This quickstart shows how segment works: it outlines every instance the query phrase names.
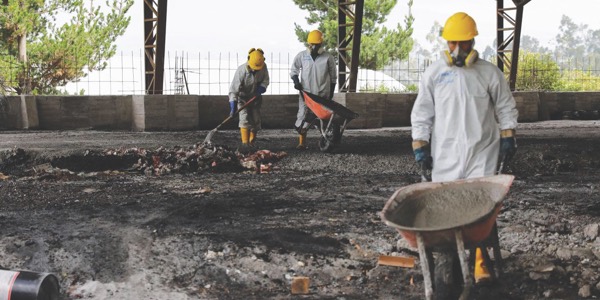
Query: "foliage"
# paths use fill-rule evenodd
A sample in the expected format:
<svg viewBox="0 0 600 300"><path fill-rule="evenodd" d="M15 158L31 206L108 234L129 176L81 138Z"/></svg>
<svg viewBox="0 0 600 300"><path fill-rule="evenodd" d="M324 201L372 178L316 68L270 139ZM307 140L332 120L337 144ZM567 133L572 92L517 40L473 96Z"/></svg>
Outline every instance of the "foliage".
<svg viewBox="0 0 600 300"><path fill-rule="evenodd" d="M405 59L412 48L413 42L411 37L413 30L412 26L414 19L411 12L412 0L408 2L408 14L404 20L404 27L398 23L395 29L389 29L383 26L389 14L396 4L398 0L365 0L364 4L359 67L367 69L380 69L394 59ZM295 32L299 41L305 43L309 32L314 29L320 29L324 34L324 47L335 55L338 42L338 0L294 0L294 3L304 10L308 11L307 24L312 25L317 25L316 28L304 29L295 23Z"/></svg>
<svg viewBox="0 0 600 300"><path fill-rule="evenodd" d="M406 88L405 92L418 93L419 87L417 84L410 84L406 86Z"/></svg>
<svg viewBox="0 0 600 300"><path fill-rule="evenodd" d="M3 0L4 4L0 6L0 68L3 83L11 85L13 93L21 94L29 91L34 94L52 94L58 92L56 88L85 77L90 71L105 69L107 60L115 54L116 48L114 41L125 32L130 20L126 14L134 0L107 0L104 6L94 6L93 0ZM19 39L26 37L26 53L19 53Z"/></svg>
<svg viewBox="0 0 600 300"><path fill-rule="evenodd" d="M519 57L519 61L516 84L516 90L543 91L555 91L560 89L560 69L558 65L549 54L536 53L524 51L521 51ZM504 71L509 72L509 70Z"/></svg>
<svg viewBox="0 0 600 300"><path fill-rule="evenodd" d="M563 72L559 85L559 91L600 91L600 76L594 75L590 70L586 71L582 70L568 70Z"/></svg>

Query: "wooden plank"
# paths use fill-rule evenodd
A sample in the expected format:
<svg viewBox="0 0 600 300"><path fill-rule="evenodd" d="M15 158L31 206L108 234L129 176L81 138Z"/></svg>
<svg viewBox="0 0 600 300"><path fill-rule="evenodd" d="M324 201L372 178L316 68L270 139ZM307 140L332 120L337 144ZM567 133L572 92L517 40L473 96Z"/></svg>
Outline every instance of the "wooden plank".
<svg viewBox="0 0 600 300"><path fill-rule="evenodd" d="M409 268L413 268L415 264L415 259L411 257L389 256L384 255L380 255L378 260L378 264L381 265L386 265L400 267Z"/></svg>
<svg viewBox="0 0 600 300"><path fill-rule="evenodd" d="M309 277L295 277L292 279L291 288L291 293L294 294L308 294L309 290L309 285L310 281Z"/></svg>

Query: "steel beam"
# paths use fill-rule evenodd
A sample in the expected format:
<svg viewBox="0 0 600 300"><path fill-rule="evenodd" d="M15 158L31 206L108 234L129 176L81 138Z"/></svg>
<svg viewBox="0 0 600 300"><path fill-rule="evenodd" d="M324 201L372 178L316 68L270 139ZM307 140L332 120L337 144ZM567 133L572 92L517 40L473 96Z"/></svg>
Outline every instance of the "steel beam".
<svg viewBox="0 0 600 300"><path fill-rule="evenodd" d="M164 62L166 34L167 0L144 0L144 41L145 63L145 90L146 94L163 94Z"/></svg>
<svg viewBox="0 0 600 300"><path fill-rule="evenodd" d="M348 1L338 0L338 59L338 80L339 92L356 92L358 68L359 62L362 25L364 0Z"/></svg>
<svg viewBox="0 0 600 300"><path fill-rule="evenodd" d="M524 5L530 2L530 0L513 0L514 7L504 7L504 0L497 0L497 65L503 72L506 65L510 70L508 81L511 91L515 91L518 67L521 31ZM505 21L509 23L505 28ZM504 35L505 32L509 32L507 36Z"/></svg>

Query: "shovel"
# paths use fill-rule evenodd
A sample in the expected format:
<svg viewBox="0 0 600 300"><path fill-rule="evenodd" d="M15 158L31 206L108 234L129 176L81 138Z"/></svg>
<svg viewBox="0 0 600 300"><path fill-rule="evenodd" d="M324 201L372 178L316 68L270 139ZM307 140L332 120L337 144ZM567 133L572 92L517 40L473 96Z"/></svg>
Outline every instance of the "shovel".
<svg viewBox="0 0 600 300"><path fill-rule="evenodd" d="M214 135L218 130L218 129L232 119L255 100L257 96L255 94L255 96L248 100L243 106L238 109L232 114L229 116L215 128L209 132L205 139L204 140L203 145L211 145L211 140Z"/></svg>

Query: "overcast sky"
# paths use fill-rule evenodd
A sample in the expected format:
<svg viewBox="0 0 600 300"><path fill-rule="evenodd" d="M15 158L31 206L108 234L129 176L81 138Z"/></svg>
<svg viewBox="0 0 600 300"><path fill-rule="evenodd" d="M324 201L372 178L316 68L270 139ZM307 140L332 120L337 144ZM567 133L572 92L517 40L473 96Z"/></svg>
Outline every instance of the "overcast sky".
<svg viewBox="0 0 600 300"><path fill-rule="evenodd" d="M250 47L262 47L267 53L295 53L303 49L303 45L297 41L294 32L294 22L306 27L305 18L308 14L301 10L290 0L257 0L197 1L169 1L167 12L167 34L166 45L167 51L184 51L192 53L205 52L239 53L243 55ZM425 37L436 20L443 25L446 19L455 12L463 11L473 16L477 23L480 34L477 38L477 48L482 52L487 45L491 46L496 36L496 0L414 0L412 11L415 18L413 38L425 44ZM525 5L522 34L535 37L544 45L551 45L557 33L562 14L569 16L578 24L587 24L593 29L600 29L600 19L598 15L600 8L600 0L533 0ZM143 47L143 1L136 1L129 13L132 19L126 34L117 40L119 52L140 51ZM407 0L399 0L397 5L390 15L388 21L388 27L403 21L407 11ZM512 4L512 0L504 0L505 6Z"/></svg>

